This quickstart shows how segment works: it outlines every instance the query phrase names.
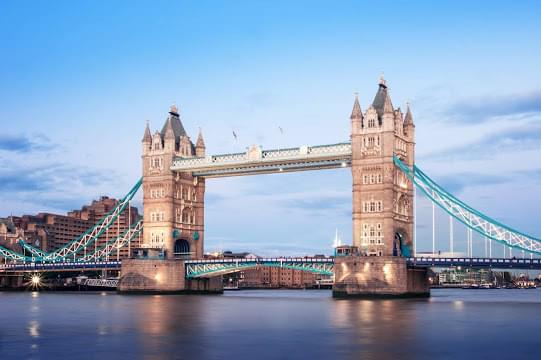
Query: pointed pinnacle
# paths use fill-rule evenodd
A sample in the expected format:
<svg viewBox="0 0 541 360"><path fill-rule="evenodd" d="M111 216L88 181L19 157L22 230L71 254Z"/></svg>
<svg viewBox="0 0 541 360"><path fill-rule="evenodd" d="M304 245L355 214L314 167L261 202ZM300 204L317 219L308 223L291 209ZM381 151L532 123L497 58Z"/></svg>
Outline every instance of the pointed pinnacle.
<svg viewBox="0 0 541 360"><path fill-rule="evenodd" d="M361 119L362 117L362 112L359 101L357 92L356 94L355 92L355 98L353 107L350 119Z"/></svg>

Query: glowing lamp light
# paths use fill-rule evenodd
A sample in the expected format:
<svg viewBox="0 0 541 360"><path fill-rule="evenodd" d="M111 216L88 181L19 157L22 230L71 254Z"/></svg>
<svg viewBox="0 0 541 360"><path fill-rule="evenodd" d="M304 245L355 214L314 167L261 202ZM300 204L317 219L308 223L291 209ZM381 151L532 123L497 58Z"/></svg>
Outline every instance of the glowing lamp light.
<svg viewBox="0 0 541 360"><path fill-rule="evenodd" d="M39 286L41 283L41 277L38 275L33 275L31 278L31 282L33 286Z"/></svg>

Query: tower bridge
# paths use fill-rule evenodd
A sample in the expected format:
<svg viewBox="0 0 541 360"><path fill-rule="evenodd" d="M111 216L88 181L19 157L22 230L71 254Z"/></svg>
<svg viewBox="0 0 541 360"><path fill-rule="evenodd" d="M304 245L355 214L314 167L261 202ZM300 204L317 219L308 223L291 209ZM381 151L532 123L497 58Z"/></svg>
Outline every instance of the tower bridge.
<svg viewBox="0 0 541 360"><path fill-rule="evenodd" d="M444 189L415 165L415 127L411 110L408 105L405 112L393 106L385 79L381 79L373 101L363 113L356 95L350 118L351 128L350 141L331 144L267 150L255 145L241 153L208 155L201 131L194 144L184 129L177 107L173 106L161 130L152 133L147 122L142 141L142 177L117 206L96 225L65 246L48 253L21 240L22 253L0 247L0 255L11 262L0 267L0 272L27 271L56 271L91 268L121 268L122 276L118 286L121 291L179 292L186 291L221 291L219 277L224 274L256 266L272 266L335 275L333 293L337 296L428 296L426 268L431 267L466 266L475 267L541 269L540 260L532 255L541 255L541 240L525 234L499 222L465 204ZM352 246L330 258L208 259L204 257L204 198L207 179L226 177L340 168L350 168L352 176ZM449 214L451 224L456 220L468 229L468 257L454 257L451 233L451 256L445 258L417 256L414 224L415 188L433 202ZM143 191L144 218L142 222L136 222L125 232L98 249L95 240L114 223L120 213L130 206L130 202L141 187ZM137 238L143 245L137 251L138 259L110 261L109 256L122 247L128 246ZM510 258L512 249L531 254L530 259L492 258L492 241L509 249ZM485 237L485 258L473 257L472 232ZM433 253L435 253L435 232L433 232Z"/></svg>

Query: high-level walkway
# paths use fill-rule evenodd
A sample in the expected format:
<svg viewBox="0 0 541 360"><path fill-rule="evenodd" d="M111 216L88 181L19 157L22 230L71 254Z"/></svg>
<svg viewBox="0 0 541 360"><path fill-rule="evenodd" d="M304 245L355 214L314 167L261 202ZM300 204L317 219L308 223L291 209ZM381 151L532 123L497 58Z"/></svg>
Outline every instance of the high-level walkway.
<svg viewBox="0 0 541 360"><path fill-rule="evenodd" d="M351 166L351 144L348 142L328 145L304 146L293 148L263 150L259 147L253 146L244 153L225 154L194 158L183 158L179 157L174 160L171 170L191 173L195 176L209 178L284 172L289 172L306 170L329 169Z"/></svg>

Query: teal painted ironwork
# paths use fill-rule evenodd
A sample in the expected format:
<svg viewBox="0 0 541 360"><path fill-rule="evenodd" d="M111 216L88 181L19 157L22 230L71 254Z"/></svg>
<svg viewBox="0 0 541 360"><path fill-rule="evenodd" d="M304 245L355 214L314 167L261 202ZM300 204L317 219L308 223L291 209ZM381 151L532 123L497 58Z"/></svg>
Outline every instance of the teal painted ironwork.
<svg viewBox="0 0 541 360"><path fill-rule="evenodd" d="M324 258L320 259L314 258L307 259L299 258L286 258L284 259L242 259L204 260L186 261L186 278L192 278L213 276L226 274L260 266L272 267L304 271L325 275L333 276L334 263L332 259Z"/></svg>
<svg viewBox="0 0 541 360"><path fill-rule="evenodd" d="M119 236L109 241L91 253L78 258L75 260L81 262L98 261L104 259L115 251L121 249L138 236L141 232L143 228L143 220L131 225L130 228L125 231Z"/></svg>
<svg viewBox="0 0 541 360"><path fill-rule="evenodd" d="M525 234L495 220L466 204L452 195L440 186L414 165L412 169L406 165L396 156L394 156L394 162L399 169L432 201L449 214L469 228L486 237L504 245L531 253L541 255L541 239Z"/></svg>
<svg viewBox="0 0 541 360"><path fill-rule="evenodd" d="M1 246L0 247L0 257L2 257L10 260L22 262L32 262L34 258L27 256Z"/></svg>
<svg viewBox="0 0 541 360"><path fill-rule="evenodd" d="M92 244L109 228L128 205L130 201L139 189L142 183L142 177L123 198L119 202L116 207L106 214L99 222L84 233L64 246L50 253L47 253L28 244L19 239L19 244L27 251L32 254L32 258L10 250L10 252L0 252L0 256L19 261L46 262L53 262L71 260L75 260L78 253L87 248Z"/></svg>

